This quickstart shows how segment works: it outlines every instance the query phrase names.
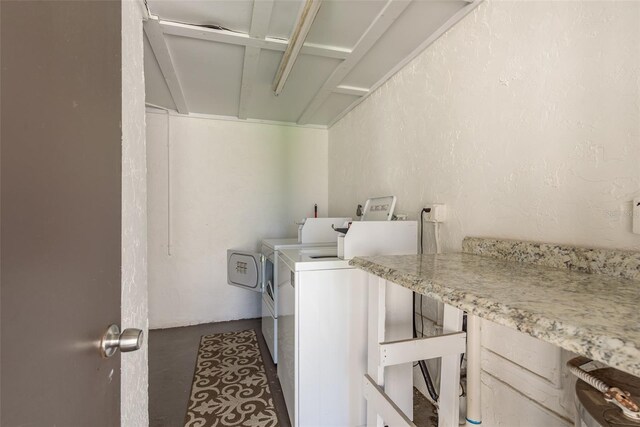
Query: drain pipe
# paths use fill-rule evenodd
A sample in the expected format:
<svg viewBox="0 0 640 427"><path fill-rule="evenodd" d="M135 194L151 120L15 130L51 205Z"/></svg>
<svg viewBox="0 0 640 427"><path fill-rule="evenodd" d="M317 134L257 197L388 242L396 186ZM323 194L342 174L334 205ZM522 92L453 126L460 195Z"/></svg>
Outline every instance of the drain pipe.
<svg viewBox="0 0 640 427"><path fill-rule="evenodd" d="M467 388L466 392L467 396L467 401L466 426L476 426L482 424L481 405L481 335L480 318L474 315L467 314Z"/></svg>

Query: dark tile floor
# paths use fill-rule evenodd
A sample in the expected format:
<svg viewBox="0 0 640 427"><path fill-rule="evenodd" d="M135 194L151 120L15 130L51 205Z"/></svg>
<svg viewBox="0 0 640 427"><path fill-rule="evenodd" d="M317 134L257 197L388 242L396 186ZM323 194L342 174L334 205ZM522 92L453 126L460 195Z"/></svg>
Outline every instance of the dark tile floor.
<svg viewBox="0 0 640 427"><path fill-rule="evenodd" d="M224 332L228 332L254 329L257 335L278 418L282 427L290 427L282 392L276 374L276 368L270 356L260 330L260 319L242 320L149 331L149 405L150 427L183 427L190 393L199 344L201 336Z"/></svg>
<svg viewBox="0 0 640 427"><path fill-rule="evenodd" d="M414 400L413 404L414 410L414 417L413 422L418 427L437 427L438 423L435 407L431 403L418 389L414 387Z"/></svg>
<svg viewBox="0 0 640 427"><path fill-rule="evenodd" d="M260 319L242 320L149 331L149 405L150 427L183 427L189 398L200 339L202 335L251 329L256 331L274 402L281 427L290 427L283 396L274 365L260 331ZM417 390L414 394L414 417L416 425L420 427L428 427L435 426L432 406Z"/></svg>

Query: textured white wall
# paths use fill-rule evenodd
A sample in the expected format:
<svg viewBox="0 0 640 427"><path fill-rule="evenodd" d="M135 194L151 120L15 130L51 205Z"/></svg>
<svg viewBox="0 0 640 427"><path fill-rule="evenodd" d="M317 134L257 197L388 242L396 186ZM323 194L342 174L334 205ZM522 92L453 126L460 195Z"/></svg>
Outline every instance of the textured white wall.
<svg viewBox="0 0 640 427"><path fill-rule="evenodd" d="M313 215L313 204L318 203L320 216L327 216L328 194L328 143L326 130L301 128L253 123L173 116L149 112L147 117L149 212L149 302L150 324L153 329L260 316L260 295L226 284L226 250L232 248L258 251L260 239L274 237L293 237L298 234L293 220Z"/></svg>
<svg viewBox="0 0 640 427"><path fill-rule="evenodd" d="M143 347L135 352L121 354L121 426L126 427L148 426L148 365L147 348L148 326L147 275L147 197L145 119L145 88L144 84L142 18L141 1L122 1L122 207L122 289L121 328L138 328L144 330L145 338Z"/></svg>
<svg viewBox="0 0 640 427"><path fill-rule="evenodd" d="M398 195L398 209L416 217L419 208L426 202L447 203L450 215L441 232L445 250L458 250L465 235L499 236L623 248L640 248L640 237L630 233L630 200L640 193L640 51L640 2L558 1L487 1L379 89L371 97L329 130L329 173L330 213L336 215L351 214L355 204L371 195L392 193Z"/></svg>
<svg viewBox="0 0 640 427"><path fill-rule="evenodd" d="M640 2L601 1L494 1L488 0L329 130L329 215L352 214L355 205L370 196L392 194L398 195L397 210L416 218L420 208L428 202L447 203L449 218L440 230L444 251L460 251L463 236L491 236L595 246L640 249L640 236L631 234L631 199L640 194ZM485 375L484 403L487 425L529 426L565 424L572 411L567 383L555 403L536 405L500 380ZM432 228L425 227L425 250L433 251ZM560 417L547 409L560 407ZM522 390L531 397L534 390Z"/></svg>

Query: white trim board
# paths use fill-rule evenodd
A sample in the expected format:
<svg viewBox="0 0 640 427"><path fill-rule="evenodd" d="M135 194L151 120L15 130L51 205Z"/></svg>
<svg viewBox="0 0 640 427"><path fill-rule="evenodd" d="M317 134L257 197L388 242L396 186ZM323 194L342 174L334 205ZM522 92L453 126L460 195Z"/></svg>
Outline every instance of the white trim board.
<svg viewBox="0 0 640 427"><path fill-rule="evenodd" d="M166 43L163 32L156 17L152 17L144 21L143 27L153 53L160 68L161 73L165 81L171 96L178 111L185 114L189 112L180 81L173 64L172 58Z"/></svg>
<svg viewBox="0 0 640 427"><path fill-rule="evenodd" d="M242 78L238 111L238 118L243 119L247 119L251 96L258 71L260 51L260 47L245 46L242 74ZM260 1L255 1L253 7L251 25L249 36L256 39L264 40L266 36L274 4L273 0L264 0Z"/></svg>
<svg viewBox="0 0 640 427"><path fill-rule="evenodd" d="M194 25L164 20L160 19L159 24L164 34L210 41L229 44L258 47L258 48L285 52L288 45L288 40L279 39L267 37L263 39L257 38L252 38L249 34L224 30L220 30ZM305 43L301 50L303 54L313 55L339 59L344 59L352 52L348 49L337 47L320 45L311 43Z"/></svg>
<svg viewBox="0 0 640 427"><path fill-rule="evenodd" d="M321 125L300 125L296 123L257 119L248 118L244 120L234 116L213 115L209 114L195 113L182 114L174 110L150 103L146 103L146 113L155 114L166 115L168 114L172 116L181 117L203 119L211 120L244 122L248 123L281 126L327 130L327 126Z"/></svg>

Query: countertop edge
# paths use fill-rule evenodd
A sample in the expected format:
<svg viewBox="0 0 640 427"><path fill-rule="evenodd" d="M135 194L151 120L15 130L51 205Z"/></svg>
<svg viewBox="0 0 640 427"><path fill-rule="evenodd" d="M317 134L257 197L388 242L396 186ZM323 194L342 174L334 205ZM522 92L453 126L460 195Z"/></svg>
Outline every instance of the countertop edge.
<svg viewBox="0 0 640 427"><path fill-rule="evenodd" d="M566 325L553 319L546 318L526 310L517 309L473 295L474 302L469 301L469 296L443 284L435 283L428 283L422 278L406 273L402 273L390 267L380 265L360 257L356 257L349 261L350 265L421 294L457 308L482 318L510 328L546 342L556 345L566 350L583 355L634 375L640 376L640 370L637 366L637 362L640 358L640 350L634 346L626 346L623 337L591 335L572 325ZM569 330L572 334L561 334L561 330ZM477 302L486 302L490 309ZM430 292L424 292L425 285L430 288ZM527 320L517 321L518 318Z"/></svg>

